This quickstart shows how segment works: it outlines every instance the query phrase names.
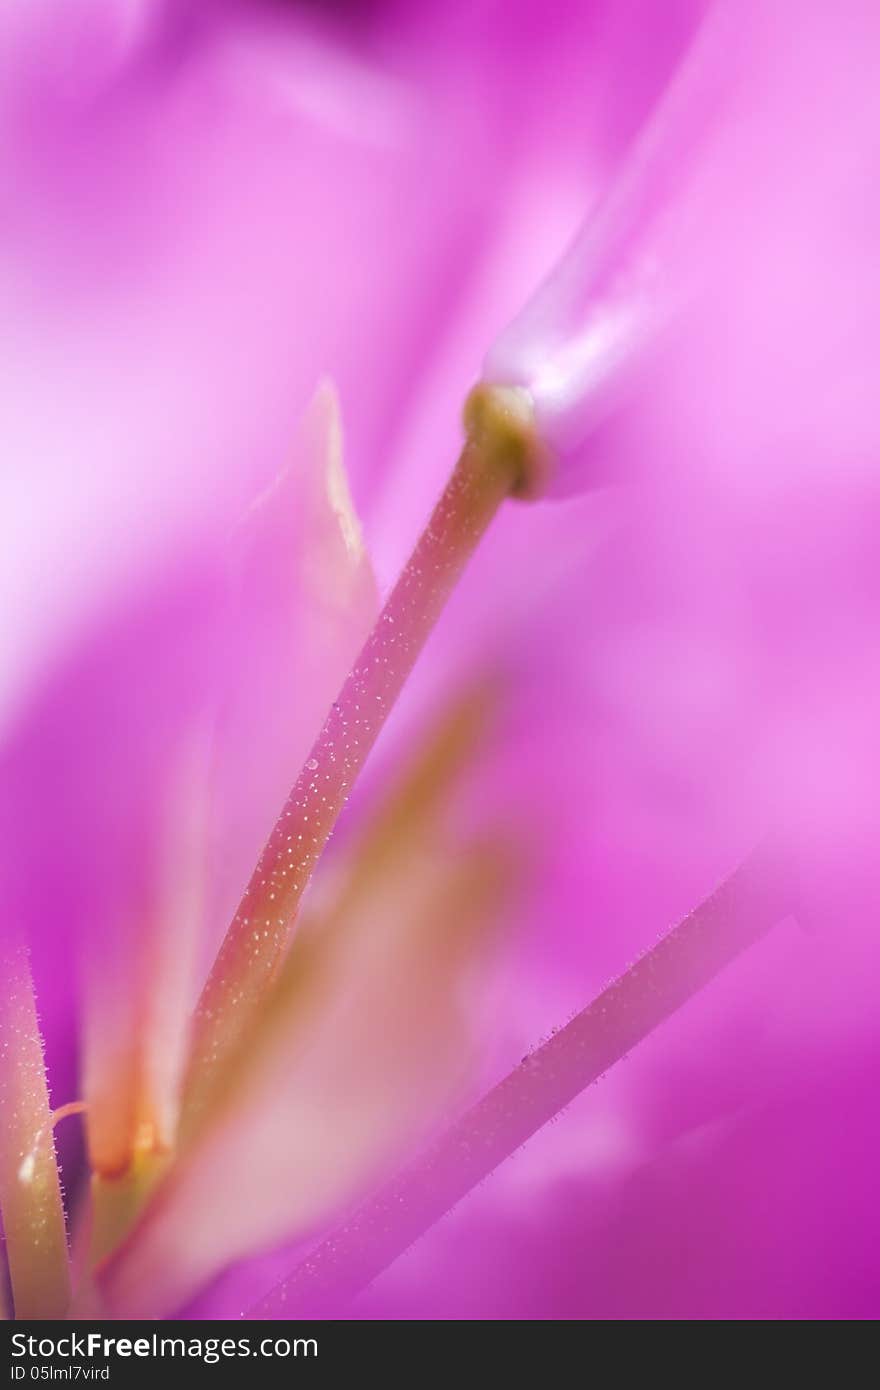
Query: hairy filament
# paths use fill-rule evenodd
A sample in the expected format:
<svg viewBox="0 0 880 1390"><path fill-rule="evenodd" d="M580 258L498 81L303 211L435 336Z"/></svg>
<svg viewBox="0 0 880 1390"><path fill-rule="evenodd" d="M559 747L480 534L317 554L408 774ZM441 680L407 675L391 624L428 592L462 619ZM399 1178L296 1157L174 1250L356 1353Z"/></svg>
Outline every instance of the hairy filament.
<svg viewBox="0 0 880 1390"><path fill-rule="evenodd" d="M255 1008L273 980L291 936L301 897L354 783L423 646L468 561L505 497L528 490L536 453L527 396L520 391L482 387L473 392L466 410L467 441L447 486L329 714L273 830L222 945L198 1005L184 1102L188 1123L194 1123L208 1098L221 1064L232 1054Z"/></svg>
<svg viewBox="0 0 880 1390"><path fill-rule="evenodd" d="M64 1212L54 1144L43 1050L26 947L16 940L0 943L0 1110L4 1119L0 1133L0 1204L15 1314L18 1319L47 1319L64 1317L70 1298L70 1277Z"/></svg>

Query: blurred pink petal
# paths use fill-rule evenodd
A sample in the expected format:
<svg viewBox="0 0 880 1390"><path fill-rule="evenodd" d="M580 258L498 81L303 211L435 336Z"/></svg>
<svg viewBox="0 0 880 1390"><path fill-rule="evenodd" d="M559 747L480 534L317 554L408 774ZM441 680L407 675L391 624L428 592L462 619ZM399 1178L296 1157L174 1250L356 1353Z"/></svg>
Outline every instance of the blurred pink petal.
<svg viewBox="0 0 880 1390"><path fill-rule="evenodd" d="M173 1143L188 1018L192 1003L198 941L205 939L206 881L214 890L207 912L222 913L223 929L271 822L271 816L311 742L315 728L369 626L375 606L374 586L351 505L341 457L341 429L334 394L327 386L319 392L299 431L289 466L251 512L234 541L238 561L229 600L221 600L212 619L220 664L201 690L203 728L193 731L185 705L175 707L187 745L185 781L178 770L180 755L172 742L163 764L153 764L161 804L156 808L158 842L145 870L144 891L159 897L127 934L123 925L137 909L137 884L119 864L120 898L112 901L105 916L93 913L88 925L93 944L87 969L85 1069L92 1164L110 1176L125 1169L133 1146L168 1148ZM149 827L139 827L139 846L150 846ZM189 828L181 819L189 805L194 809ZM213 728L210 756L206 742Z"/></svg>
<svg viewBox="0 0 880 1390"><path fill-rule="evenodd" d="M231 604L227 561L248 533L238 518L284 463L291 429L325 372L340 384L354 493L382 584L393 578L454 455L459 405L491 343L589 215L601 286L627 326L634 256L652 312L598 407L581 384L545 404L545 422L576 484L614 479L606 495L503 514L429 647L368 775L378 783L409 760L421 714L470 669L503 666L511 694L503 719L473 758L454 807L462 864L476 826L525 822L541 874L509 907L512 949L477 1000L484 1077L494 1079L705 893L768 823L783 828L816 938L792 929L765 943L517 1156L383 1280L363 1307L376 1316L860 1316L877 1304L869 1070L877 1051L877 527L877 13L870 2L725 6L739 39L706 73L722 119L698 125L695 156L628 224L623 247L601 231L636 138L655 139L666 88L706 6L601 2L548 8L537 1L325 9L261 4L35 3L2 11L4 384L0 391L4 441L0 718L9 910L29 931L57 1101L76 1096L71 968L87 936L100 955L102 1037L130 1040L133 1017L170 1043L158 1053L166 1096L180 1060L182 977L158 1001L144 980L166 974L175 918L202 870L180 827L198 822L204 786L180 797L209 718L218 764L208 782L207 959L373 599L366 563L344 564L346 530L317 499L327 475L288 472L252 523L260 542ZM138 1301L137 1271L184 1299L231 1259L316 1229L431 1118L450 1078L433 1051L454 1014L408 1016L405 990L368 996L389 1017L390 1058L365 1013L342 1011L353 987L345 965L302 1069L267 1058L240 1129L230 1122L175 1188L131 1246L126 1301ZM194 1182L200 1170L216 1205L226 1196L225 1146L256 1213L216 1233ZM586 296L549 300L565 348L594 319L596 280L585 274ZM439 861L400 868L400 899L432 905ZM235 1312L286 1271L245 1264ZM403 929L396 940L423 1000L425 961ZM308 1120L294 1136L266 1099L287 1094ZM401 1065L404 1108L385 1108L384 1076ZM361 919L367 937L397 930L378 905ZM339 1095L353 1127L336 1129L322 1086ZM355 828L374 803L359 794L346 814ZM525 376L547 367L545 341Z"/></svg>

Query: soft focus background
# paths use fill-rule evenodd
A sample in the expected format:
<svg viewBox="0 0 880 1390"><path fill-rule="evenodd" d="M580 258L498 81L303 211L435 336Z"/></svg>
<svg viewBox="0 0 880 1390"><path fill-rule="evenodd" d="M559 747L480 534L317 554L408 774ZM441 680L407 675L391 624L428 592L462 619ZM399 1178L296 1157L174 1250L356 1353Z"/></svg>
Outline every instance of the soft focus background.
<svg viewBox="0 0 880 1390"><path fill-rule="evenodd" d="M283 1055L207 1154L131 1278L169 1279L173 1312L232 1316L266 1292L331 1216L467 1097L499 1077L713 888L769 828L785 839L794 914L511 1160L380 1279L357 1307L374 1318L869 1318L878 1314L878 800L880 429L876 342L880 19L869 1L744 4L734 127L704 153L710 170L663 271L675 294L703 272L701 298L590 438L596 483L569 500L507 506L451 602L342 822L308 909L316 925L400 783L464 703L478 698L481 718L432 785L420 838L404 816L380 886L357 910L361 944L327 989L301 1091L286 1092ZM83 1055L126 1036L167 882L193 743L208 739L204 902L197 928L149 957L178 1030L265 835L382 595L397 573L460 446L459 407L491 344L614 183L704 16L697 0L474 1L290 0L19 0L0 13L1 304L0 805L9 911L29 932L55 1105L80 1095ZM341 554L312 475L340 426L327 394L316 424L308 405L328 378L338 398L344 463L363 542ZM215 1204L249 1173L263 1204L247 1197L218 1245ZM415 981L437 1008L429 1038L397 1005ZM73 1198L84 1162L74 1120L60 1142ZM377 1106L351 1119L365 1077L369 1060ZM453 952L442 943L464 900L472 911ZM284 468L278 508L252 511Z"/></svg>

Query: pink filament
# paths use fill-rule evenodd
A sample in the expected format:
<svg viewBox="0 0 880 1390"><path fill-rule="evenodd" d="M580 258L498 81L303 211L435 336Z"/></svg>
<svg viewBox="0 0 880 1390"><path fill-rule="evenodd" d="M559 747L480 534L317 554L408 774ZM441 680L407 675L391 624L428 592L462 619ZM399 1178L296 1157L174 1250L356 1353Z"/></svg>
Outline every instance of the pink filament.
<svg viewBox="0 0 880 1390"><path fill-rule="evenodd" d="M223 943L198 1005L185 1106L190 1124L209 1093L219 1060L228 1056L245 1029L250 1013L273 978L290 939L301 896L355 781L424 644L466 564L504 498L513 490L517 479L517 460L468 441L450 480L327 718L270 836Z"/></svg>
<svg viewBox="0 0 880 1390"><path fill-rule="evenodd" d="M730 962L766 934L794 906L777 886L769 853L756 851L731 877L580 1013L531 1054L445 1133L423 1156L369 1200L248 1315L254 1318L290 1317L322 1306L327 1300L355 1296L451 1208L581 1092L705 986Z"/></svg>

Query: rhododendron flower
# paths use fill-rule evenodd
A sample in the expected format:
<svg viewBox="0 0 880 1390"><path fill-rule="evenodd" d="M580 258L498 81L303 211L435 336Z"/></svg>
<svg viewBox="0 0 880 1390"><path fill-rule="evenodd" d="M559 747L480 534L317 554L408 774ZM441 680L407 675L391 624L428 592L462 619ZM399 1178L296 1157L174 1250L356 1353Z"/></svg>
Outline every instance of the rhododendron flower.
<svg viewBox="0 0 880 1390"><path fill-rule="evenodd" d="M877 1032L878 480L876 78L880 19L871 3L626 3L346 4L33 0L0 16L5 206L0 273L8 312L0 403L6 442L2 555L0 1047L0 1200L10 1312L16 1316L481 1318L868 1317L877 1315L876 1111L869 1091Z"/></svg>

